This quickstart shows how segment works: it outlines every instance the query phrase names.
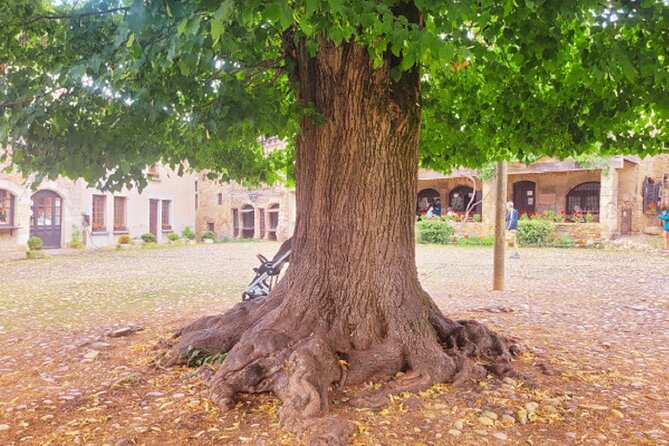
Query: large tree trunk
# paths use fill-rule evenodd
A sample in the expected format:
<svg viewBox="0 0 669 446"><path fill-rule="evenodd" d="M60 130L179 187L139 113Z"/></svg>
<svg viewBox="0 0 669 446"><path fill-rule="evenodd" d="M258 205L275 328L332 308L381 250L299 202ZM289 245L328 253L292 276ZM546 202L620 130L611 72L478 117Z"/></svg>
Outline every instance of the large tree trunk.
<svg viewBox="0 0 669 446"><path fill-rule="evenodd" d="M229 356L209 381L213 400L223 407L233 407L237 393L272 391L284 402L280 413L284 422L298 430L305 428L304 420L318 419L328 413L329 391L333 386L352 386L372 379L387 383L374 393L358 397L353 404L373 406L385 403L390 392L424 389L437 382L451 382L483 369L467 358L476 358L499 374L507 373L510 354L508 342L473 321L454 322L446 318L420 286L415 265L414 218L420 122L420 84L418 70L407 73L396 83L390 79L390 60L382 69L374 70L364 47L348 43L337 46L323 42L316 58L310 58L304 48L298 49L297 75L300 82L300 101L313 104L325 120L321 125L308 116L301 120L302 133L297 142L297 218L289 269L270 296L260 301L243 302L222 316L201 319L182 331L180 341L172 353L176 359L195 349L205 354L227 351ZM317 424L307 423L313 443L327 442L352 428L344 422L325 439Z"/></svg>

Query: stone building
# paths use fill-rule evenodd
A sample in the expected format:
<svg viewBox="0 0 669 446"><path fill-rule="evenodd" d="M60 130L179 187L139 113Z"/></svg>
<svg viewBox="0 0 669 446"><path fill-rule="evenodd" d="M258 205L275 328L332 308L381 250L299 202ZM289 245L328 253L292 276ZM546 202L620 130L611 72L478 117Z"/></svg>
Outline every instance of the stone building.
<svg viewBox="0 0 669 446"><path fill-rule="evenodd" d="M77 233L86 247L98 247L114 245L121 234L128 234L135 239L145 232L152 232L159 242L165 240L168 232L181 232L186 226L195 227L195 176L191 174L179 176L169 168L157 165L148 169L149 183L145 190L126 189L113 193L100 191L90 187L83 179L71 180L63 177L34 184L34 178L26 178L14 173L0 173L0 250L22 250L30 236L38 236L43 240L45 248L65 248Z"/></svg>
<svg viewBox="0 0 669 446"><path fill-rule="evenodd" d="M520 213L532 214L547 211L569 214L578 208L594 217L591 225L574 227L569 231L588 232L580 235L586 238L610 238L626 234L657 233L658 224L657 215L661 202L669 201L669 154L640 158L636 156L617 156L608 158L603 164L596 166L582 166L571 160L562 161L546 158L530 165L511 163L508 168L507 201L513 201ZM473 194L475 202L480 202L473 212L480 216L481 223L469 226L473 232L480 234L492 234L495 201L494 180L482 181L476 171L461 169L446 175L423 169L419 174L417 211L424 209L427 203L440 198L444 212L449 206L456 212L462 212Z"/></svg>
<svg viewBox="0 0 669 446"><path fill-rule="evenodd" d="M294 229L295 215L295 191L280 185L268 186L255 189L248 189L233 182L225 183L207 179L205 175L200 175L197 184L197 231L202 232L208 230L214 232L218 238L246 238L284 241L292 235Z"/></svg>

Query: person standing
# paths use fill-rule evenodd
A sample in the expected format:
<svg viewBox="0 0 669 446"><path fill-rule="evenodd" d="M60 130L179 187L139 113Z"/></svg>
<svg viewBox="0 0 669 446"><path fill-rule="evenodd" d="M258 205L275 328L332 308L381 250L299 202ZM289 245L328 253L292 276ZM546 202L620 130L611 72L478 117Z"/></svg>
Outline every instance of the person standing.
<svg viewBox="0 0 669 446"><path fill-rule="evenodd" d="M442 207L441 202L439 198L438 198L435 200L433 212L435 217L441 217L442 215Z"/></svg>
<svg viewBox="0 0 669 446"><path fill-rule="evenodd" d="M518 215L518 211L514 207L514 203L510 200L507 204L507 211L505 220L507 233L507 242L510 242L514 250L514 251L510 256L510 258L515 259L519 259L520 257L518 250L517 237Z"/></svg>
<svg viewBox="0 0 669 446"><path fill-rule="evenodd" d="M669 253L669 202L664 204L664 212L657 217L662 221L663 230L663 253Z"/></svg>

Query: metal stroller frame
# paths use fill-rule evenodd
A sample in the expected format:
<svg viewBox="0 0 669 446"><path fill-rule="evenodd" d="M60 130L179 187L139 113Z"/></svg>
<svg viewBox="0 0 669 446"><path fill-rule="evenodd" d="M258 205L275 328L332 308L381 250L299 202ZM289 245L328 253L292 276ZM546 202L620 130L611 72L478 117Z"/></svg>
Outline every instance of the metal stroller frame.
<svg viewBox="0 0 669 446"><path fill-rule="evenodd" d="M257 256L261 263L259 267L253 269L256 274L255 278L251 282L242 294L242 300L245 301L266 297L279 280L279 274L282 269L289 260L291 249L291 238L283 243L275 256L270 261L259 253Z"/></svg>

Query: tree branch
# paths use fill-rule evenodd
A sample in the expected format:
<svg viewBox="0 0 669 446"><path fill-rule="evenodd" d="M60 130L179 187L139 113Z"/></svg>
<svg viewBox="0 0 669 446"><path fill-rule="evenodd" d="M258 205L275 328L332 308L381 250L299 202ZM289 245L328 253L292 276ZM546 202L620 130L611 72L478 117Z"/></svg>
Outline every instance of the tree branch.
<svg viewBox="0 0 669 446"><path fill-rule="evenodd" d="M131 8L127 7L119 7L100 11L94 11L66 14L45 15L41 15L35 16L23 22L16 24L14 28L21 26L25 26L38 21L43 20L51 20L74 19L91 16L95 16L119 12L126 12Z"/></svg>

